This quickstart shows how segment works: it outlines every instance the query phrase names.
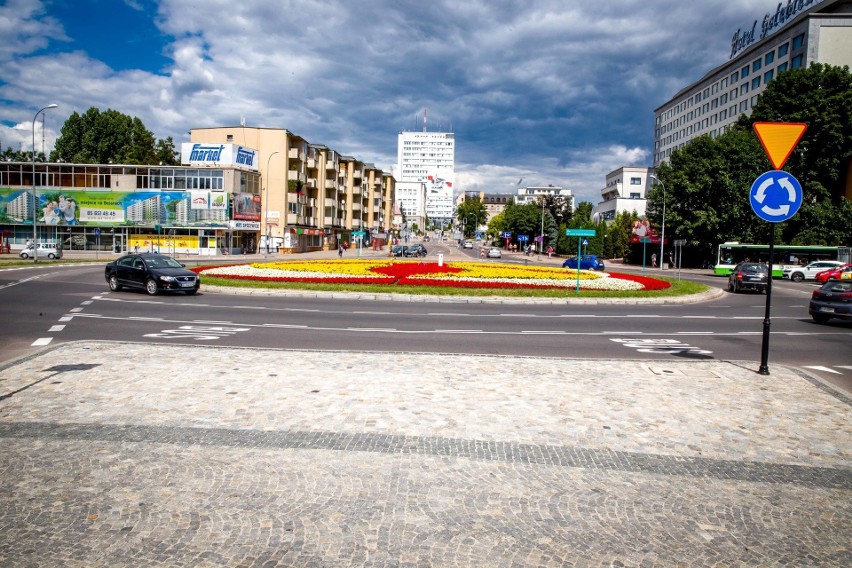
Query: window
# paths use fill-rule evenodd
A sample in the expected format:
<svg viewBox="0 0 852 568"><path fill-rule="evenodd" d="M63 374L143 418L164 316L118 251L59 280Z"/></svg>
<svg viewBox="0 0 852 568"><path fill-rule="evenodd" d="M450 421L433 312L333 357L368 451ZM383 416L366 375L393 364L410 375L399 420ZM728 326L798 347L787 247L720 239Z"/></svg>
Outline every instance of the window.
<svg viewBox="0 0 852 568"><path fill-rule="evenodd" d="M726 93L720 96L720 103L721 105L725 105L727 102L728 98L728 94Z"/></svg>
<svg viewBox="0 0 852 568"><path fill-rule="evenodd" d="M774 51L770 51L772 52L767 53L764 58L764 63L767 65L771 64L774 60L775 55Z"/></svg>
<svg viewBox="0 0 852 568"><path fill-rule="evenodd" d="M778 47L778 54L779 58L784 56L788 54L789 48L789 43L786 43Z"/></svg>
<svg viewBox="0 0 852 568"><path fill-rule="evenodd" d="M630 199L640 199L640 193L638 192L631 192L630 195Z"/></svg>
<svg viewBox="0 0 852 568"><path fill-rule="evenodd" d="M762 62L759 58L752 63L752 71L756 71L760 70L762 65Z"/></svg>
<svg viewBox="0 0 852 568"><path fill-rule="evenodd" d="M719 112L720 120L725 120L727 117L727 109L724 109Z"/></svg>
<svg viewBox="0 0 852 568"><path fill-rule="evenodd" d="M804 34L801 34L792 39L792 48L794 51L802 47L804 42Z"/></svg>
<svg viewBox="0 0 852 568"><path fill-rule="evenodd" d="M739 79L739 73L740 72L736 71L732 73L730 79L731 83L736 83Z"/></svg>
<svg viewBox="0 0 852 568"><path fill-rule="evenodd" d="M788 63L784 62L786 63L779 64L777 68L778 72L780 73L786 71L788 67Z"/></svg>
<svg viewBox="0 0 852 568"><path fill-rule="evenodd" d="M752 90L757 89L760 85L761 79L759 76L752 79L751 86Z"/></svg>
<svg viewBox="0 0 852 568"><path fill-rule="evenodd" d="M749 87L748 83L744 83L740 88L740 96L742 96L748 92L749 88Z"/></svg>
<svg viewBox="0 0 852 568"><path fill-rule="evenodd" d="M744 66L741 70L741 77L744 78L748 76L749 72L749 66Z"/></svg>
<svg viewBox="0 0 852 568"><path fill-rule="evenodd" d="M796 56L791 60L791 69L796 69L802 67L803 63L803 55L801 54Z"/></svg>
<svg viewBox="0 0 852 568"><path fill-rule="evenodd" d="M748 109L748 101L741 101L739 105L739 109L740 113L745 113Z"/></svg>
<svg viewBox="0 0 852 568"><path fill-rule="evenodd" d="M773 79L774 75L774 70L770 70L765 73L764 74L764 83L768 83L769 82Z"/></svg>
<svg viewBox="0 0 852 568"><path fill-rule="evenodd" d="M641 178L637 177L631 177L630 180L630 184L633 185L641 185Z"/></svg>

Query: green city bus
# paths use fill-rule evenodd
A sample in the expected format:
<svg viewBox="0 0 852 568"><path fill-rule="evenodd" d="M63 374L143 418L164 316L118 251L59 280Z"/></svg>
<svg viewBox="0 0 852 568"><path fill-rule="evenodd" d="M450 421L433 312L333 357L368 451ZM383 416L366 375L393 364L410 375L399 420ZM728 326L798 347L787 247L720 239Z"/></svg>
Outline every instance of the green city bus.
<svg viewBox="0 0 852 568"><path fill-rule="evenodd" d="M819 260L838 260L844 262L850 262L850 247L807 245L809 246L793 245L775 245L773 258L772 277L782 278L784 265L800 265ZM738 262L747 261L768 263L769 259L769 245L747 244L736 242L726 242L719 245L716 262L714 266L714 274L718 276L728 276Z"/></svg>

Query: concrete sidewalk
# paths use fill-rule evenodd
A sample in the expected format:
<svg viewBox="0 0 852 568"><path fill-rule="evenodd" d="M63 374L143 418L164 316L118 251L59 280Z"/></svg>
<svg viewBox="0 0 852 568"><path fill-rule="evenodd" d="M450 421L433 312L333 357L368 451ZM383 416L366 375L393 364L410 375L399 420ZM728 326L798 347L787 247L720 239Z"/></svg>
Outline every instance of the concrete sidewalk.
<svg viewBox="0 0 852 568"><path fill-rule="evenodd" d="M358 353L87 342L64 344L0 368L0 566L736 566L847 566L852 564L852 426L850 397L792 369L776 365L771 376L757 375L753 363L718 361L610 361L409 353Z"/></svg>

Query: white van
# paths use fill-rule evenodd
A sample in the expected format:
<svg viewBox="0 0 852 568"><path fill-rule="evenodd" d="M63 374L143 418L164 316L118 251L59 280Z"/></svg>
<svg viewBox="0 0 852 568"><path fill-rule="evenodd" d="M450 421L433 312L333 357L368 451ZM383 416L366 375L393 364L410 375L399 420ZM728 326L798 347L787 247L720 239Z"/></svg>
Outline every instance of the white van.
<svg viewBox="0 0 852 568"><path fill-rule="evenodd" d="M24 259L35 258L41 258L58 259L62 257L62 249L56 242L40 242L36 251L31 243L19 253L20 258Z"/></svg>

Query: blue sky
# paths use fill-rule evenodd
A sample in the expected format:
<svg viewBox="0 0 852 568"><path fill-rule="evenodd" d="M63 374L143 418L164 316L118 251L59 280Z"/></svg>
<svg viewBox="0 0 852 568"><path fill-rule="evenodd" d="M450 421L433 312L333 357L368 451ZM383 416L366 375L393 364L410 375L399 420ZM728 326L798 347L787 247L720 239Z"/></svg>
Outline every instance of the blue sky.
<svg viewBox="0 0 852 568"><path fill-rule="evenodd" d="M453 130L456 141L456 189L513 193L520 178L524 186L551 184L571 188L579 201L599 202L605 174L621 166L651 166L653 111L680 90L729 58L732 34L775 9L776 0L605 0L594 2L575 0L307 0L270 2L266 0L2 0L0 18L0 145L28 149L32 144L32 118L38 109L55 102L60 107L47 111L44 136L48 152L67 116L95 107L139 117L156 137L187 141L190 128L239 125L282 128L391 172L399 131L421 129L426 108L429 130ZM41 151L41 124L37 126L37 149Z"/></svg>

